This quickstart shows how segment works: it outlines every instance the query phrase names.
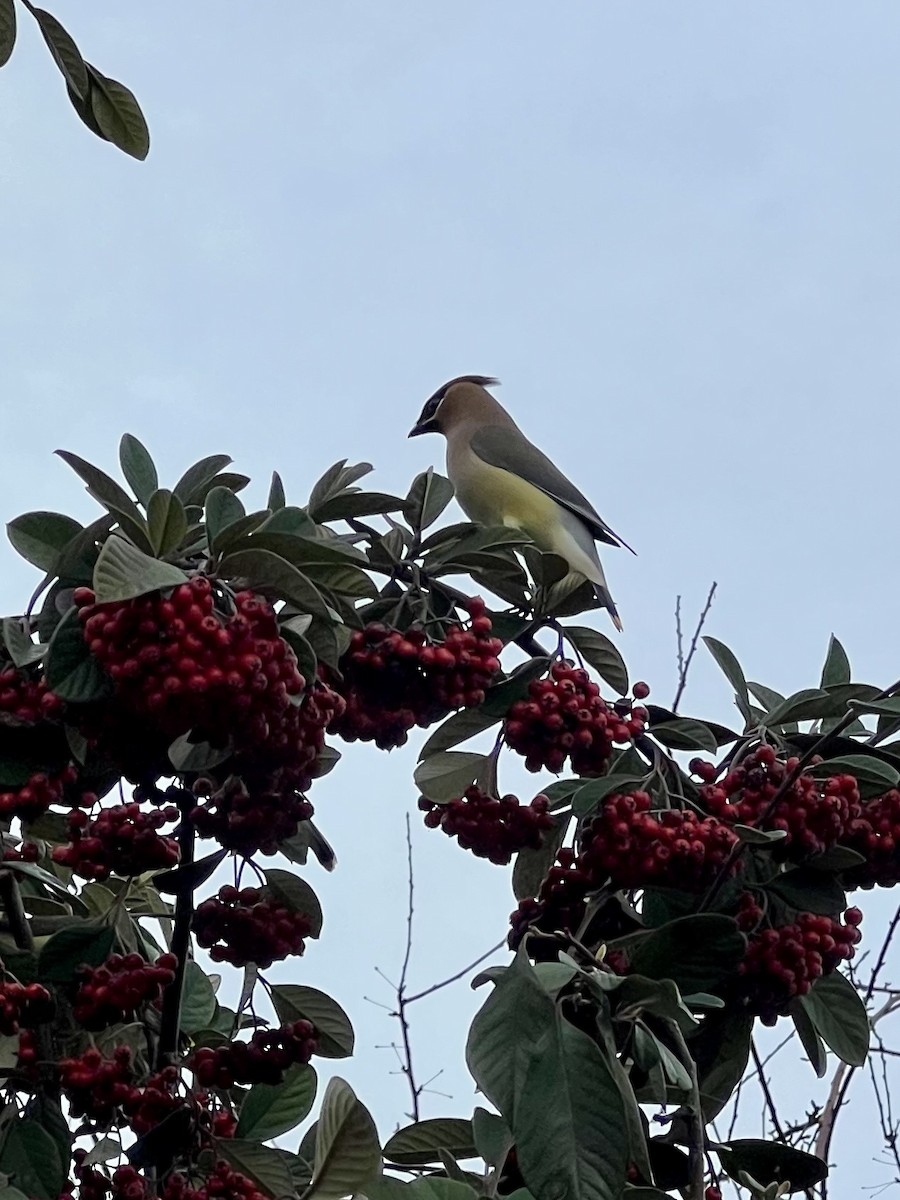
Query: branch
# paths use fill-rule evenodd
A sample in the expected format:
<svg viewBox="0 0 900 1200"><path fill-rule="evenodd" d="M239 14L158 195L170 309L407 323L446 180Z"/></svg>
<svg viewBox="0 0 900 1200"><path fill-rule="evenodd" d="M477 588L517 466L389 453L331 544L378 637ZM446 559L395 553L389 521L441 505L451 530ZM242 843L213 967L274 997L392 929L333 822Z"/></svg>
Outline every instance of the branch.
<svg viewBox="0 0 900 1200"><path fill-rule="evenodd" d="M751 1039L751 1052L772 1124L778 1138L782 1143L786 1142L785 1133L781 1125L764 1070L764 1065L761 1060L754 1040Z"/></svg>
<svg viewBox="0 0 900 1200"><path fill-rule="evenodd" d="M686 657L683 651L683 639L681 623L681 596L677 596L675 613L676 627L677 657L679 674L677 688L671 709L676 712L686 686L688 672L698 644L700 634L710 611L717 587L717 581L712 582L705 605L701 613Z"/></svg>
<svg viewBox="0 0 900 1200"><path fill-rule="evenodd" d="M184 873L178 883L171 948L177 959L174 979L164 992L160 1031L157 1052L157 1069L161 1069L170 1063L178 1049L182 1003L187 964L190 951L190 937L194 906L193 901L194 886L188 869L194 860L195 829L189 816L195 800L191 794L182 790L179 804L181 819L177 834L181 853L179 867Z"/></svg>
<svg viewBox="0 0 900 1200"><path fill-rule="evenodd" d="M443 980L432 985L420 992L406 998L405 1002L407 1006L436 992L464 977L477 966L507 945L507 937L503 939L461 970Z"/></svg>
<svg viewBox="0 0 900 1200"><path fill-rule="evenodd" d="M704 1158L706 1146L706 1137L701 1104L697 1069L682 1033L676 1022L667 1022L676 1047L679 1060L689 1075L691 1083L691 1140L689 1146L690 1191L686 1194L687 1200L704 1200Z"/></svg>
<svg viewBox="0 0 900 1200"><path fill-rule="evenodd" d="M412 949L414 905L414 889L413 858L410 817L407 811L406 818L406 831L408 878L408 902L406 943L400 978L396 988L397 1008L390 1014L399 1020L403 1046L403 1054L401 1058L401 1069L408 1082L412 1103L412 1111L409 1115L413 1121L418 1122L420 1118L419 1102L423 1087L416 1083L413 1064L409 1022L406 1013L406 1008L410 1002L406 995L407 978Z"/></svg>

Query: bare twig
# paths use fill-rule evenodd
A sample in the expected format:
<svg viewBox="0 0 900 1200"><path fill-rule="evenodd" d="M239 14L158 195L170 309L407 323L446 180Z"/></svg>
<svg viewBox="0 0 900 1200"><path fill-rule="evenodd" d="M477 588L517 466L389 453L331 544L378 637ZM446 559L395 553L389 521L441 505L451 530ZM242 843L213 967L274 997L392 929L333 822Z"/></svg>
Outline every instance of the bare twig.
<svg viewBox="0 0 900 1200"><path fill-rule="evenodd" d="M704 607L699 617L687 655L684 654L683 636L681 622L681 596L677 596L675 613L678 669L678 684L671 710L676 712L686 686L688 672L697 647L701 632L712 605L717 586L717 581L712 582Z"/></svg>
<svg viewBox="0 0 900 1200"><path fill-rule="evenodd" d="M751 1040L751 1053L759 1079L765 1102L771 1122L779 1140L784 1143L786 1139L784 1130L781 1124L773 1098L769 1088L768 1081L765 1074L764 1065L761 1060L754 1040Z"/></svg>
<svg viewBox="0 0 900 1200"><path fill-rule="evenodd" d="M413 995L406 998L407 1006L430 995L459 980L487 959L507 945L507 939L504 938L461 970L446 978Z"/></svg>

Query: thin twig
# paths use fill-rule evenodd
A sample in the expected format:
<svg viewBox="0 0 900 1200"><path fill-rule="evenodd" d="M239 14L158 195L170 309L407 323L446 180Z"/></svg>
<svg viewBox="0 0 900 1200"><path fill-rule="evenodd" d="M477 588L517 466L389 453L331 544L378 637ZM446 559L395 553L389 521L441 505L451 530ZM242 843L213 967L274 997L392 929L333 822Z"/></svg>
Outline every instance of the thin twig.
<svg viewBox="0 0 900 1200"><path fill-rule="evenodd" d="M174 921L170 950L177 960L174 979L164 992L157 1055L157 1070L168 1066L178 1049L182 1004L187 964L190 951L190 939L193 914L193 895L194 887L189 869L194 860L195 831L190 816L194 796L183 790L179 802L181 820L177 833L180 850L179 869L184 872L177 885Z"/></svg>
<svg viewBox="0 0 900 1200"><path fill-rule="evenodd" d="M751 1038L751 1053L759 1079L764 1098L774 1130L782 1144L786 1141L785 1134L778 1115L774 1100L770 1091L763 1064L761 1060L754 1040Z"/></svg>
<svg viewBox="0 0 900 1200"><path fill-rule="evenodd" d="M391 1013L400 1023L403 1048L401 1059L401 1069L408 1082L412 1104L411 1119L416 1123L420 1118L419 1102L423 1088L416 1083L413 1062L409 1023L406 1012L409 1001L406 995L407 976L412 950L414 906L414 889L413 856L410 818L407 812L406 817L406 829L408 884L407 930L404 957L399 981L396 988L397 1008Z"/></svg>
<svg viewBox="0 0 900 1200"><path fill-rule="evenodd" d="M700 635L712 605L718 582L713 581L708 594L705 605L700 615L687 655L683 652L683 637L681 625L681 596L677 596L675 617L676 621L677 655L679 676L677 690L671 707L673 712L676 712L686 686L688 673L697 648Z"/></svg>
<svg viewBox="0 0 900 1200"><path fill-rule="evenodd" d="M430 986L422 991L406 998L405 1002L407 1006L436 992L464 977L477 966L507 945L507 939L504 938L464 968L443 980Z"/></svg>

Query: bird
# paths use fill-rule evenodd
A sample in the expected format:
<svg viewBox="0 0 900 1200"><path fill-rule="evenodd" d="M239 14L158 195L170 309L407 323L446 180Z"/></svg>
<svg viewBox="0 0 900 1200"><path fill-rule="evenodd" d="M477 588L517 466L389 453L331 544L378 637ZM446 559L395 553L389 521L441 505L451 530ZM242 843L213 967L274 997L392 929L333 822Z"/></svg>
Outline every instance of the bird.
<svg viewBox="0 0 900 1200"><path fill-rule="evenodd" d="M428 399L408 437L435 432L443 434L447 444L447 472L460 506L471 521L488 525L502 525L524 531L540 549L560 555L569 565L570 571L578 572L592 583L598 601L608 612L617 631L623 630L594 542L625 548L635 553L601 518L589 501L555 464L524 435L512 417L486 388L500 384L498 379L480 375L463 375L446 382Z"/></svg>

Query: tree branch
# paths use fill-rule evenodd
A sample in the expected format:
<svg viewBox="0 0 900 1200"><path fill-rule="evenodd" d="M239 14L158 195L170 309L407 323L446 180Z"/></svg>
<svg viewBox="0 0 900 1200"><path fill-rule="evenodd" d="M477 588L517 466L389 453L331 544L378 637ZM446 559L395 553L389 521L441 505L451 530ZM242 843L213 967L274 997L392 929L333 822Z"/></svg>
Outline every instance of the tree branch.
<svg viewBox="0 0 900 1200"><path fill-rule="evenodd" d="M712 582L704 607L700 614L698 621L687 655L683 651L683 639L681 623L681 596L677 596L675 613L676 629L677 657L679 674L677 688L671 709L676 712L686 686L688 672L698 644L700 634L711 608L717 587L717 581Z"/></svg>

